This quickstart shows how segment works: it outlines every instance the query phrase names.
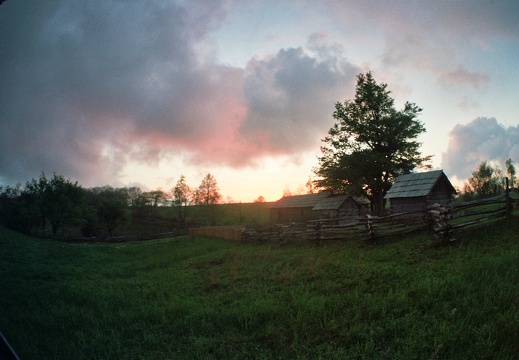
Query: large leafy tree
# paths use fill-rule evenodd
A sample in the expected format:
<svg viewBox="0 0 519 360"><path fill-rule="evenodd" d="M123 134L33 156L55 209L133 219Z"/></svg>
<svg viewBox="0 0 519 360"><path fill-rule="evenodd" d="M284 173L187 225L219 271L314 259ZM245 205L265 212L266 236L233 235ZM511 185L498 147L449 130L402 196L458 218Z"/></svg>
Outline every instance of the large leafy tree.
<svg viewBox="0 0 519 360"><path fill-rule="evenodd" d="M514 187L515 181L516 170L512 160L510 157L505 163L506 165L506 173L509 179L509 185L512 189Z"/></svg>
<svg viewBox="0 0 519 360"><path fill-rule="evenodd" d="M129 197L127 188L113 188L109 186L90 188L85 191L86 203L84 209L84 224L81 230L84 236L99 236L103 230L111 237L118 226L128 222L130 213L129 208Z"/></svg>
<svg viewBox="0 0 519 360"><path fill-rule="evenodd" d="M48 180L43 192L43 209L52 229L52 235L56 236L58 229L63 229L70 224L78 224L82 222L82 213L84 201L84 189L76 182L73 183L69 180L60 175L55 174L52 178ZM45 177L43 173L40 179L40 183Z"/></svg>
<svg viewBox="0 0 519 360"><path fill-rule="evenodd" d="M501 172L498 168L494 168L485 161L478 165L478 168L472 172L472 176L468 179L464 186L462 198L464 200L480 199L499 195L503 193L503 178Z"/></svg>
<svg viewBox="0 0 519 360"><path fill-rule="evenodd" d="M376 82L371 72L357 75L356 95L354 101L348 100L343 103L337 102L333 116L336 122L323 141L322 154L319 158L319 165L314 171L319 178L316 182L317 186L336 193L347 193L363 195L370 200L375 213L379 215L383 214L385 202L384 197L397 176L411 172L415 167L429 167L430 156L422 156L419 150L421 143L416 140L425 131L425 127L417 118L422 109L410 102L406 102L402 110L397 110L386 84Z"/></svg>

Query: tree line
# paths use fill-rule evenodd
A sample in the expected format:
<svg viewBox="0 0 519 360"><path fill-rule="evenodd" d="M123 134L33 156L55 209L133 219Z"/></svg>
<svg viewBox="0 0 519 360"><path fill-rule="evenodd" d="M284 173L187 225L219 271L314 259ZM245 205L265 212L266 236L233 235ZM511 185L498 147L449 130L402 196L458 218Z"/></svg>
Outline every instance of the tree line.
<svg viewBox="0 0 519 360"><path fill-rule="evenodd" d="M498 196L503 194L506 187L513 188L516 184L516 170L513 162L510 157L505 163L506 166L505 173L497 166L493 166L485 161L481 162L478 166L476 170L473 171L471 176L464 185L462 190L458 189L459 199L463 201L468 201L482 199L494 196Z"/></svg>
<svg viewBox="0 0 519 360"><path fill-rule="evenodd" d="M22 185L0 187L0 224L32 235L49 233L54 237L67 231L73 229L88 237L112 235L119 226L130 221L145 221L158 216L158 206L174 206L178 208L178 226L186 227L187 205L213 205L219 203L222 197L216 180L212 174L206 174L199 187L193 189L187 184L185 176L182 175L174 187L168 192L162 190L144 191L137 187L114 188L110 186L84 188L77 182L73 182L62 175L54 175L49 178L42 172L38 179L33 179Z"/></svg>

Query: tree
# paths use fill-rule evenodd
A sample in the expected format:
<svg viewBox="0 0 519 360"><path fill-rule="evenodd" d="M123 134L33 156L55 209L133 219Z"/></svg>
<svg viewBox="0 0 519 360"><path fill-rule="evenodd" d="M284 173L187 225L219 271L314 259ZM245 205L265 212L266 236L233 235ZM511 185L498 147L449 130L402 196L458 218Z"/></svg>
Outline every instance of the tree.
<svg viewBox="0 0 519 360"><path fill-rule="evenodd" d="M175 186L172 190L173 205L177 207L179 211L179 219L182 224L182 226L186 226L187 211L187 207L190 203L190 199L192 194L192 190L187 183L184 175L181 175L180 179L177 182Z"/></svg>
<svg viewBox="0 0 519 360"><path fill-rule="evenodd" d="M216 179L209 172L203 179L200 185L195 193L195 200L197 204L207 205L211 205L216 204L220 202L222 196L219 192L219 190Z"/></svg>
<svg viewBox="0 0 519 360"><path fill-rule="evenodd" d="M515 167L511 158L510 157L507 161L506 159L506 172L509 178L509 184L510 188L513 188L515 183L515 179L516 171Z"/></svg>
<svg viewBox="0 0 519 360"><path fill-rule="evenodd" d="M333 116L336 122L323 140L322 155L319 159L319 165L314 171L319 178L316 182L317 187L336 193L348 193L366 196L370 200L375 213L379 216L383 214L385 202L384 197L397 176L409 173L416 167L431 168L427 163L432 156L422 156L419 150L421 144L415 139L426 130L417 117L423 109L407 101L402 110L396 110L386 83L375 83L371 72L357 75L356 95L354 101L337 102Z"/></svg>
<svg viewBox="0 0 519 360"><path fill-rule="evenodd" d="M156 208L157 207L161 204L163 205L167 204L167 195L163 190L159 189L151 191L146 193L148 197L151 201L151 205Z"/></svg>
<svg viewBox="0 0 519 360"><path fill-rule="evenodd" d="M88 231L83 230L84 234L91 232L91 236L96 234L97 226L95 226L97 222L103 225L109 236L113 236L113 232L118 226L127 222L129 217L128 200L128 192L124 189L115 189L109 186L99 188L95 188L89 191L88 193L92 209L86 225Z"/></svg>
<svg viewBox="0 0 519 360"><path fill-rule="evenodd" d="M122 191L126 192L130 206L136 206L142 193L142 190L138 187L131 187L129 188L123 188Z"/></svg>
<svg viewBox="0 0 519 360"><path fill-rule="evenodd" d="M21 184L18 183L16 187L7 186L4 188L0 187L0 223L8 227L34 235L38 227L43 227L42 221L41 208L36 194L27 192L27 189L22 189Z"/></svg>
<svg viewBox="0 0 519 360"><path fill-rule="evenodd" d="M24 189L7 187L0 196L2 219L6 225L18 230L34 234L39 227L43 232L47 223L51 224L52 236L56 236L59 229L64 229L68 225L80 225L84 220L84 205L85 191L77 182L73 183L62 176L54 174L49 180L42 171L39 178L27 182Z"/></svg>
<svg viewBox="0 0 519 360"><path fill-rule="evenodd" d="M466 200L479 199L498 195L503 193L503 178L499 169L495 169L485 161L478 165L478 168L472 173L472 177L469 178L464 186L464 189L462 199Z"/></svg>
<svg viewBox="0 0 519 360"><path fill-rule="evenodd" d="M308 179L308 180L305 185L307 189L307 194L312 194L316 192L315 186L315 182L312 178L311 175Z"/></svg>
<svg viewBox="0 0 519 360"><path fill-rule="evenodd" d="M44 193L44 198L43 203L46 215L52 228L52 235L56 236L58 229L63 229L69 224L78 224L82 222L82 215L84 200L84 190L77 182L73 183L62 176L54 174L53 178L50 179Z"/></svg>
<svg viewBox="0 0 519 360"><path fill-rule="evenodd" d="M259 196L255 201L254 199L254 203L263 203L265 202L265 198L263 196Z"/></svg>

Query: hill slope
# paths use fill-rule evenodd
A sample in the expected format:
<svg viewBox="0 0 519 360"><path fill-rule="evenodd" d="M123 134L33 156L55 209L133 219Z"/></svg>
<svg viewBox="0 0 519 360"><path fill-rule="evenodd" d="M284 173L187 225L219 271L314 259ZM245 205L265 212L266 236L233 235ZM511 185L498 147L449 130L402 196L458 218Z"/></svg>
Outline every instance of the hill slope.
<svg viewBox="0 0 519 360"><path fill-rule="evenodd" d="M406 359L413 358L511 358L519 352L519 241L519 224L515 222L481 231L452 244L434 244L426 234L373 246L351 242L336 242L317 247L310 244L265 245L239 244L215 239L186 237L137 243L115 244L71 244L32 238L0 228L0 329L22 359L85 359L252 358Z"/></svg>

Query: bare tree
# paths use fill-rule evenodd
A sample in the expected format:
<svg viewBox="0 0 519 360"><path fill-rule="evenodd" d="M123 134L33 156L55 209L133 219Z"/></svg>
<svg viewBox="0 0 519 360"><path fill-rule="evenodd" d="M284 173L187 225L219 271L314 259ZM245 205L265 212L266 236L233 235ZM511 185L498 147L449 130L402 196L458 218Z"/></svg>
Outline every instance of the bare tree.
<svg viewBox="0 0 519 360"><path fill-rule="evenodd" d="M179 219L182 224L182 226L186 227L187 210L187 206L191 204L192 191L188 184L187 184L185 176L181 175L180 179L177 182L175 186L172 190L173 205L178 207L179 213Z"/></svg>
<svg viewBox="0 0 519 360"><path fill-rule="evenodd" d="M195 203L203 205L209 205L218 204L222 197L219 191L219 188L216 180L212 174L208 173L204 178L198 188L195 192Z"/></svg>

